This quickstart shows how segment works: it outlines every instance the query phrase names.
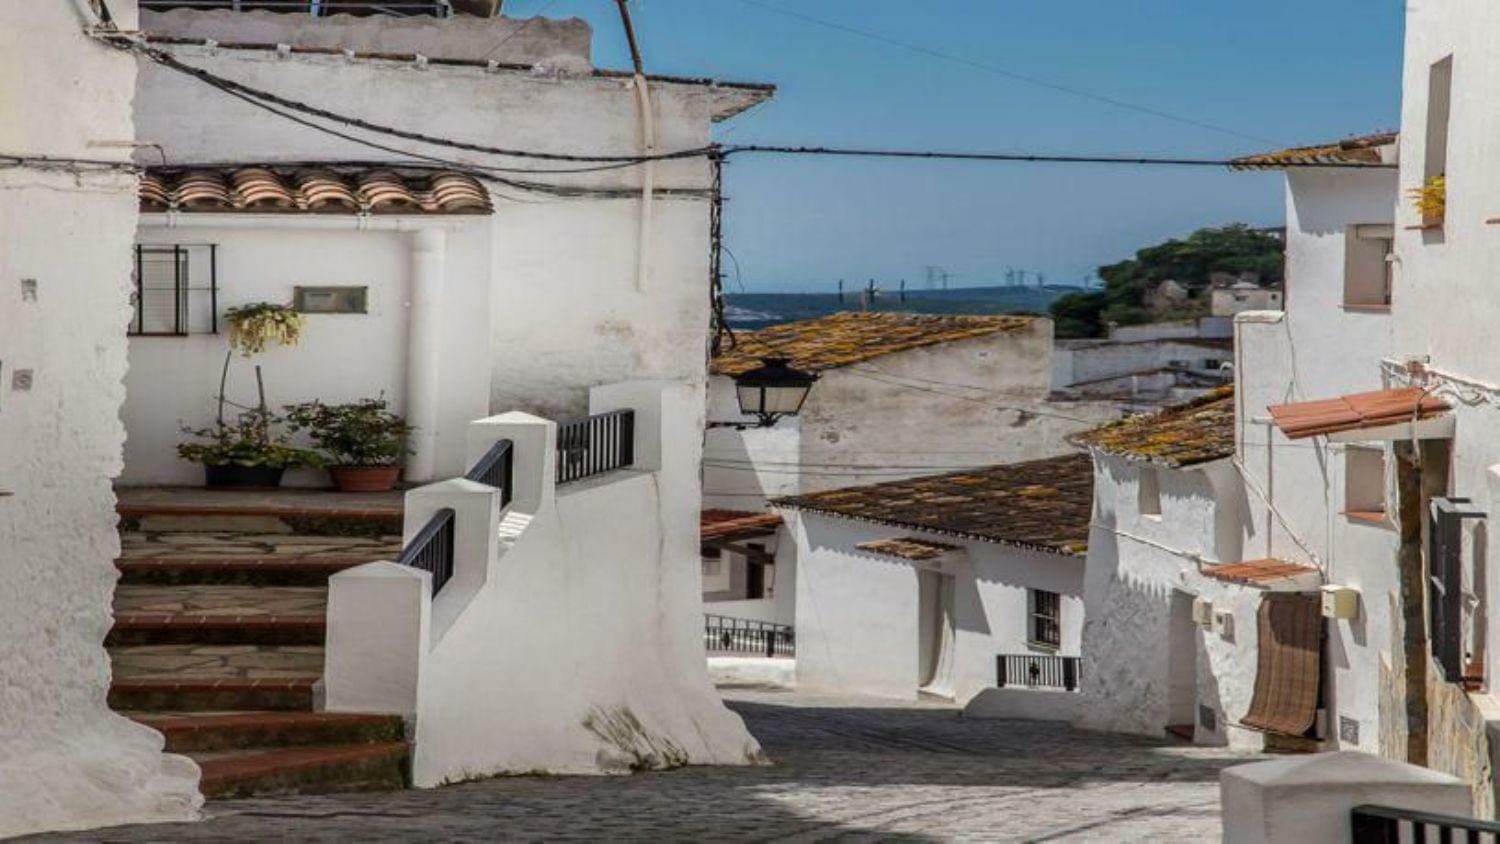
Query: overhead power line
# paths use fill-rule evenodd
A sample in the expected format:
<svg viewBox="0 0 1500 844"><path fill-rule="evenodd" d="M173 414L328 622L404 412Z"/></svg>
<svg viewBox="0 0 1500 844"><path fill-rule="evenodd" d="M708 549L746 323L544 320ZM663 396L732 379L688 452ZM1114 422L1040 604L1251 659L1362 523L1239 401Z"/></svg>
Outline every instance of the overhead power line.
<svg viewBox="0 0 1500 844"><path fill-rule="evenodd" d="M921 45L900 40L878 33L783 8L758 0L739 0L742 4L909 51L965 66L1002 77L1103 104L1218 133L1267 144L1275 144L1279 142L1230 128L1117 98L1076 88Z"/></svg>

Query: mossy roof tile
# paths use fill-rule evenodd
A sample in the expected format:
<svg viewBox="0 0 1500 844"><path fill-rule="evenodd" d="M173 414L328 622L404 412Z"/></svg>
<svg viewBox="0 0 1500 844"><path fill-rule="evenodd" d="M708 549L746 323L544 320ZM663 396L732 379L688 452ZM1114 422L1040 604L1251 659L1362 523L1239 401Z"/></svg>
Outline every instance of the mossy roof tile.
<svg viewBox="0 0 1500 844"><path fill-rule="evenodd" d="M1101 452L1176 467L1187 466L1225 458L1234 454L1234 387L1230 385L1209 392L1193 400L1156 413L1136 415L1110 423L1074 436L1073 443Z"/></svg>

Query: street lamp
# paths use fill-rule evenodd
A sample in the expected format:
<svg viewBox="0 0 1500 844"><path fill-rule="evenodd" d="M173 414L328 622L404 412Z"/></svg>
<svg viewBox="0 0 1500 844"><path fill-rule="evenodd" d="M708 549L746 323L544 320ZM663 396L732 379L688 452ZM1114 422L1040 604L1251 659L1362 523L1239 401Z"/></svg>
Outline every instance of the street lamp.
<svg viewBox="0 0 1500 844"><path fill-rule="evenodd" d="M770 427L781 417L798 414L812 386L820 378L818 374L792 368L787 357L764 357L759 367L745 371L734 378L738 403L742 414L756 417L760 427ZM710 423L710 427L746 427L737 423Z"/></svg>

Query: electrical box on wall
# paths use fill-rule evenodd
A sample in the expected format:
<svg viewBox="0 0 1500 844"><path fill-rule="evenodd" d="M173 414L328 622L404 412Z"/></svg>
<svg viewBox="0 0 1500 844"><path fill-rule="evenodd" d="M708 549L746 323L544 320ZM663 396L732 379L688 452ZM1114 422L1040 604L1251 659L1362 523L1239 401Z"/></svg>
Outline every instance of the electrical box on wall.
<svg viewBox="0 0 1500 844"><path fill-rule="evenodd" d="M1209 600L1202 598L1196 598L1193 603L1192 608L1192 618L1193 622L1201 626L1210 626L1213 622L1213 605Z"/></svg>
<svg viewBox="0 0 1500 844"><path fill-rule="evenodd" d="M1357 589L1348 586L1332 585L1324 585L1322 589L1322 616L1331 619L1353 619L1359 614L1359 593Z"/></svg>
<svg viewBox="0 0 1500 844"><path fill-rule="evenodd" d="M1234 634L1234 618L1233 613L1227 610L1221 610L1213 612L1214 622L1214 627L1220 635L1228 638L1232 638Z"/></svg>

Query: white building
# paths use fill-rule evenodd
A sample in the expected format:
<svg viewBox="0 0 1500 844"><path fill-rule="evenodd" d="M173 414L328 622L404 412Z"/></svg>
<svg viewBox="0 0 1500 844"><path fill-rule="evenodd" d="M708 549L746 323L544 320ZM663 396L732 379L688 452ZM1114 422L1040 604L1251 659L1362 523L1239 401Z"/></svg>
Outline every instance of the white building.
<svg viewBox="0 0 1500 844"><path fill-rule="evenodd" d="M420 482L463 471L464 426L491 412L518 408L555 418L580 414L591 386L643 377L703 383L703 358L683 351L707 347L710 165L701 157L578 173L600 164L505 156L363 131L353 133L398 152L375 149L284 119L164 62L142 60L135 106L141 161L151 165L138 241L144 245L142 315L132 338L124 420L128 432L123 480L132 484L198 483L200 471L174 455L182 423L199 428L213 419L225 344L214 319L230 306L259 301L297 303L310 314L303 344L257 355L272 406L306 400L342 401L383 395L418 428L406 478ZM711 141L711 126L770 96L771 86L660 77L642 78L591 67L589 26L581 20L527 22L462 15L446 19L179 10L142 15L149 48L235 84L385 126L502 150L619 157L702 148ZM250 405L256 396L253 369L242 360L230 368L229 398ZM323 483L322 476L305 472L292 482ZM348 125L322 118L321 124L347 135Z"/></svg>
<svg viewBox="0 0 1500 844"><path fill-rule="evenodd" d="M1233 337L1219 335L1203 321L1162 324L1156 333L1149 332L1153 325L1112 328L1110 338L1058 340L1053 355L1053 395L1077 400L1114 401L1123 410L1134 412L1157 409L1197 397L1233 379Z"/></svg>
<svg viewBox="0 0 1500 844"><path fill-rule="evenodd" d="M709 391L709 428L705 445L705 508L760 510L767 498L998 463L1021 461L1070 452L1067 436L1119 415L1113 402L1051 401L1052 341L1051 320L1033 317L928 315L891 312L850 312L738 334L738 344L714 359ZM794 367L821 373L799 414L762 429L739 414L732 376L757 366L762 356L787 356ZM723 423L744 423L752 427L740 431Z"/></svg>
<svg viewBox="0 0 1500 844"><path fill-rule="evenodd" d="M1251 281L1243 280L1220 286L1214 286L1210 292L1210 315L1218 317L1233 316L1242 312L1256 310L1281 310L1284 295L1280 289L1261 285Z"/></svg>
<svg viewBox="0 0 1500 844"><path fill-rule="evenodd" d="M133 139L131 104L136 66L130 57L86 37L85 28L102 22L82 3L7 3L0 7L0 51L11 71L0 76L0 151L7 156L51 157L52 162L17 161L0 172L0 489L0 566L8 582L0 594L0 673L5 687L0 712L0 836L124 823L192 819L200 804L197 767L183 757L163 755L160 735L109 711L105 699L111 669L101 640L110 623L118 538L109 478L118 473L123 432L117 416L123 396L130 269L128 255L136 220L135 183L122 147ZM134 26L134 2L110 2L117 25Z"/></svg>
<svg viewBox="0 0 1500 844"><path fill-rule="evenodd" d="M921 693L965 703L994 686L1076 688L1083 613L1082 588L1092 482L1088 457L1073 455L782 498L772 503L787 514L796 560L797 688L913 699Z"/></svg>

